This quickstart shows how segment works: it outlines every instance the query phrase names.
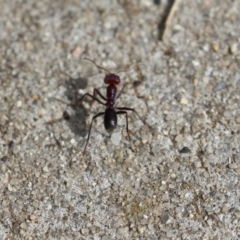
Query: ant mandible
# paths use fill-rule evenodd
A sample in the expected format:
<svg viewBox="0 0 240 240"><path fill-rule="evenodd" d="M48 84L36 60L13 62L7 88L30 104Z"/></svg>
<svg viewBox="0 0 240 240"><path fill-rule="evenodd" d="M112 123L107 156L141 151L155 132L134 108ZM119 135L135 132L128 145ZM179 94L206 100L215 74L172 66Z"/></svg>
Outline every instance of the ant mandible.
<svg viewBox="0 0 240 240"><path fill-rule="evenodd" d="M103 96L98 89L94 88L93 95L92 95L88 93L84 94L78 101L78 102L82 101L85 96L88 96L95 100L106 107L105 112L101 112L97 114L92 118L88 133L87 141L84 148L83 155L85 155L86 149L89 142L90 135L92 126L93 120L100 116L104 115L104 126L107 132L110 134L114 131L117 125L117 115L124 114L125 114L126 120L126 128L130 143L131 143L131 140L128 128L128 116L127 111L131 111L135 113L143 123L144 125L144 122L140 116L135 110L136 109L125 107L116 107L115 104L115 100L120 97L124 89L125 85L123 87L117 96L117 86L121 81L119 76L102 67L97 65L93 60L86 58L85 57L86 60L91 61L94 65L100 69L105 70L107 73L104 79L104 83L108 85L107 88L106 97ZM107 102L104 103L96 97L97 95Z"/></svg>

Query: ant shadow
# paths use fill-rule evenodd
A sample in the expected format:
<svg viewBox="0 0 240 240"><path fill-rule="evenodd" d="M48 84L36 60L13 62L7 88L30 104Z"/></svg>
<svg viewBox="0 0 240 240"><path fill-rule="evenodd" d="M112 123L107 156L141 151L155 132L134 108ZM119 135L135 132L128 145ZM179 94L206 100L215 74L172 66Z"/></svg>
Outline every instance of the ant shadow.
<svg viewBox="0 0 240 240"><path fill-rule="evenodd" d="M87 114L87 110L83 107L82 102L78 103L78 90L81 89L86 89L88 81L88 79L84 77L74 78L73 78L69 76L67 80L66 80L64 84L65 88L66 89L65 94L69 102L69 103L66 108L71 108L71 116L68 112L67 109L63 112L63 119L67 122L68 126L73 133L79 136L84 137L86 136L87 132L86 118Z"/></svg>

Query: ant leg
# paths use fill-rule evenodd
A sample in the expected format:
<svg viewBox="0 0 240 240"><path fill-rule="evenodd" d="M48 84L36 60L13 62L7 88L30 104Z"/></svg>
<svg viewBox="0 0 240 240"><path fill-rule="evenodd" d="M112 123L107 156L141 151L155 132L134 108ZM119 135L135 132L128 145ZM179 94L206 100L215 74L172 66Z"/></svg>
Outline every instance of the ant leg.
<svg viewBox="0 0 240 240"><path fill-rule="evenodd" d="M126 128L129 140L129 141L131 145L132 150L135 152L134 147L133 149L131 138L129 133L128 124L128 115L126 111L119 111L115 113L118 114L125 114L126 120Z"/></svg>
<svg viewBox="0 0 240 240"><path fill-rule="evenodd" d="M67 104L67 106L72 106L72 107L76 106L79 102L81 102L86 95L90 96L90 97L98 102L103 105L106 106L106 104L101 101L95 96L96 94L95 95L95 90L97 90L96 91L100 97L101 97L105 100L107 101L107 99L96 89L95 88L94 91L94 95L89 94L89 93L84 94L81 98L76 101L78 102L72 103L67 103L60 99L53 97L50 98L51 101L53 99L63 103Z"/></svg>
<svg viewBox="0 0 240 240"><path fill-rule="evenodd" d="M90 134L92 126L93 120L100 116L105 114L105 112L101 112L97 114L92 118L91 123L89 129L87 140L87 141L84 148L83 155L84 157L86 150L86 148L88 144L90 136Z"/></svg>
<svg viewBox="0 0 240 240"><path fill-rule="evenodd" d="M120 91L117 96L116 99L120 97L123 92L124 89L128 83L125 83Z"/></svg>
<svg viewBox="0 0 240 240"><path fill-rule="evenodd" d="M105 106L107 105L99 100L99 99L92 95L88 93L87 93L85 94L81 97L81 98L77 100L77 103L82 101L83 99L86 95L91 97L91 98L95 100L101 104Z"/></svg>
<svg viewBox="0 0 240 240"><path fill-rule="evenodd" d="M47 131L48 129L48 132L53 134L53 137L59 149L61 149L61 144L59 140L57 138L53 130L51 130L49 126L51 125L51 127L54 123L62 121L62 117L58 119L53 119L49 121L44 123L44 126L45 124ZM49 144L48 146L52 145L53 144Z"/></svg>
<svg viewBox="0 0 240 240"><path fill-rule="evenodd" d="M98 91L98 90L94 88L93 96L87 93L82 96L79 100L76 101L79 102L86 96L84 95L87 95L91 97L95 100L104 105L106 105L100 101L100 100L96 98L96 93L94 92L98 92L97 93L100 97L106 101L108 100ZM60 72L68 77L70 78L68 79L72 79L72 76L67 73L63 71L59 68L59 70ZM75 103L71 104L69 105L76 105L76 103L74 104ZM92 60L88 59L87 60L94 62ZM96 65L95 62L94 64Z"/></svg>
<svg viewBox="0 0 240 240"><path fill-rule="evenodd" d="M122 107L116 107L116 109L129 111L133 111L139 118L143 123L144 125L145 123L145 122L141 117L136 110L132 108Z"/></svg>
<svg viewBox="0 0 240 240"><path fill-rule="evenodd" d="M99 90L95 88L94 87L94 91L93 95L95 98L97 94L103 99L106 101L107 101L107 98L103 96Z"/></svg>

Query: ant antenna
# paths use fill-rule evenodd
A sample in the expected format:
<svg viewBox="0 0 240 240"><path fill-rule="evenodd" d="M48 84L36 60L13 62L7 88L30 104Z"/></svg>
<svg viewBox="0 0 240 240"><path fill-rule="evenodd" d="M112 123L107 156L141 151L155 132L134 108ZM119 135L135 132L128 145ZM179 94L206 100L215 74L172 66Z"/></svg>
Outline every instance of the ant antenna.
<svg viewBox="0 0 240 240"><path fill-rule="evenodd" d="M83 58L91 62L97 67L100 69L107 71L110 75L112 73L108 70L98 65L92 60L88 58Z"/></svg>
<svg viewBox="0 0 240 240"><path fill-rule="evenodd" d="M127 69L123 69L118 71L117 74L121 72L126 72L131 70L138 66L140 66L138 65L142 63L137 63Z"/></svg>

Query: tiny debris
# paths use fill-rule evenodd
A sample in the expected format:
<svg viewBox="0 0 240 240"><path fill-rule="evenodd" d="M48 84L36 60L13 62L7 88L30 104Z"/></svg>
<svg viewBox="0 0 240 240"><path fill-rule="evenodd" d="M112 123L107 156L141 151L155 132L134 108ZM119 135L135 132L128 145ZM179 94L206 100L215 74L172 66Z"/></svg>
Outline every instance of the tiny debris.
<svg viewBox="0 0 240 240"><path fill-rule="evenodd" d="M9 148L13 148L14 144L14 141L12 139L10 142L9 140L8 146Z"/></svg>
<svg viewBox="0 0 240 240"><path fill-rule="evenodd" d="M179 149L179 153L183 154L184 153L190 153L192 151L187 147L183 147L180 151Z"/></svg>
<svg viewBox="0 0 240 240"><path fill-rule="evenodd" d="M3 156L1 159L1 161L5 163L8 159L8 157L7 156Z"/></svg>
<svg viewBox="0 0 240 240"><path fill-rule="evenodd" d="M70 116L68 112L66 111L64 111L63 114L63 119L68 120L70 120Z"/></svg>

